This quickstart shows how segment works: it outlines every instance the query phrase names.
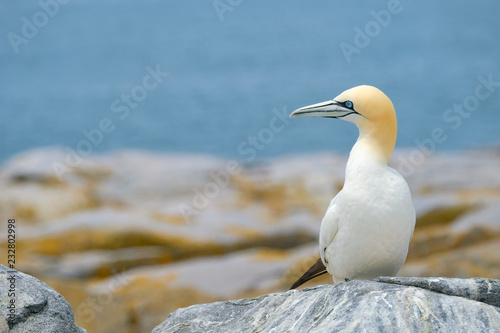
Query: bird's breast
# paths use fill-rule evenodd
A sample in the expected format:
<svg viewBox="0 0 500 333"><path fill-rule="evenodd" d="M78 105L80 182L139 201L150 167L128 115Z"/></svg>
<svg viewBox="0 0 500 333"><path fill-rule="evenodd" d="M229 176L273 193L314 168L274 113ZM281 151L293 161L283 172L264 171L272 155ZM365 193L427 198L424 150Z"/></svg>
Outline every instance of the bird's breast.
<svg viewBox="0 0 500 333"><path fill-rule="evenodd" d="M383 273L391 275L396 274L406 258L409 243L415 223L415 214L409 189L403 178L398 174L390 170L384 170L366 177L359 177L357 182L347 181L343 189L336 198L334 206L330 207L323 222L324 225L336 224L336 233L324 254L335 276L354 278L364 278ZM322 231L330 229L322 225ZM325 235L320 235L320 239L325 239Z"/></svg>

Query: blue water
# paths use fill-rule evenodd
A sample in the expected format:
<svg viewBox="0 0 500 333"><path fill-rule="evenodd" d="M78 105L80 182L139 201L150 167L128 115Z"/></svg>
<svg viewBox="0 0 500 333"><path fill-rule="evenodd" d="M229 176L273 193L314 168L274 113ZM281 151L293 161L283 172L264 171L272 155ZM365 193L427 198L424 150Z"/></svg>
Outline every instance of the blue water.
<svg viewBox="0 0 500 333"><path fill-rule="evenodd" d="M0 6L0 113L0 162L23 150L49 145L90 149L93 153L125 148L141 148L160 151L187 151L250 159L251 135L257 138L256 157L325 150L348 152L358 133L353 125L336 120L294 118L273 132L268 129L275 116L274 109L289 113L298 107L330 99L346 89L359 84L370 84L379 87L394 101L399 119L398 147L414 147L417 140L429 139L434 128L442 128L447 138L436 146L436 150L455 150L500 144L500 86L464 116L448 114L448 120L443 119L446 110L475 93L479 75L500 83L500 1L401 1L388 21L377 24L371 12L386 9L393 1L331 2L242 0L220 0L232 9L218 14L213 1L121 1L74 0L53 10L54 18L44 14L36 1L1 1ZM353 53L348 63L339 45L343 42L355 46L355 27L373 29L367 45L358 44L358 53ZM140 87L148 68L170 73L150 92ZM13 44L9 39L9 33L23 37L23 17L40 26L35 35ZM82 133L99 127L99 123L105 118L105 127L110 133L96 134L91 144ZM133 108L120 101L121 96L133 92L142 100Z"/></svg>

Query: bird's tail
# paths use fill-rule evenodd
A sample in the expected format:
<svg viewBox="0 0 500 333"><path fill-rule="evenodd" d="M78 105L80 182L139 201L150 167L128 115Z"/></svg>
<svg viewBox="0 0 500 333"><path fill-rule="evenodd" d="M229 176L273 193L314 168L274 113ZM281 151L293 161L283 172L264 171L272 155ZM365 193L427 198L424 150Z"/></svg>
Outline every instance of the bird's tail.
<svg viewBox="0 0 500 333"><path fill-rule="evenodd" d="M312 279L327 273L327 270L320 257L320 259L318 259L316 263L307 270L290 288L290 290L295 289L306 282Z"/></svg>

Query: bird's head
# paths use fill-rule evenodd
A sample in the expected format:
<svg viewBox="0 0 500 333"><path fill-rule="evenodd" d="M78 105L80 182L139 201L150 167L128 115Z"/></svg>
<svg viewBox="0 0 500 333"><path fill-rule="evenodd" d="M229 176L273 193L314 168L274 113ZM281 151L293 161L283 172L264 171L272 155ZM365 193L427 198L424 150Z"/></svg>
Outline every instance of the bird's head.
<svg viewBox="0 0 500 333"><path fill-rule="evenodd" d="M397 132L397 122L394 107L390 99L380 90L372 86L362 85L346 90L332 100L300 108L292 112L290 116L336 118L348 121L353 123L360 129L360 139L366 139L373 142L384 157L388 159L394 148Z"/></svg>

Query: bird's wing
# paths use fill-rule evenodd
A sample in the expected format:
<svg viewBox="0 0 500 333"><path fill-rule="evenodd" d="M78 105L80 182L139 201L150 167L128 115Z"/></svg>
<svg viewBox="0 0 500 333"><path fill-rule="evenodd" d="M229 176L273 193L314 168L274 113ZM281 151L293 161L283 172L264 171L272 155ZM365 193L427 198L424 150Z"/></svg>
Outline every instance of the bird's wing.
<svg viewBox="0 0 500 333"><path fill-rule="evenodd" d="M325 252L327 248L333 241L338 231L338 225L339 217L343 214L339 214L337 205L336 204L341 193L341 191L337 196L333 198L329 206L321 224L319 241L320 251L320 255L324 263L328 263L325 259Z"/></svg>
<svg viewBox="0 0 500 333"><path fill-rule="evenodd" d="M338 228L338 218L336 212L335 206L338 195L334 198L333 198L322 221L320 233L320 250L321 258L318 259L315 264L308 269L292 286L290 289L294 289L298 287L308 281L312 279L327 273L327 269L324 263L324 255L326 247L330 245L334 238L337 232Z"/></svg>
<svg viewBox="0 0 500 333"><path fill-rule="evenodd" d="M326 268L321 259L322 258L319 258L314 265L309 268L290 288L290 290L295 289L306 282L314 278L324 274L328 272L327 271Z"/></svg>

